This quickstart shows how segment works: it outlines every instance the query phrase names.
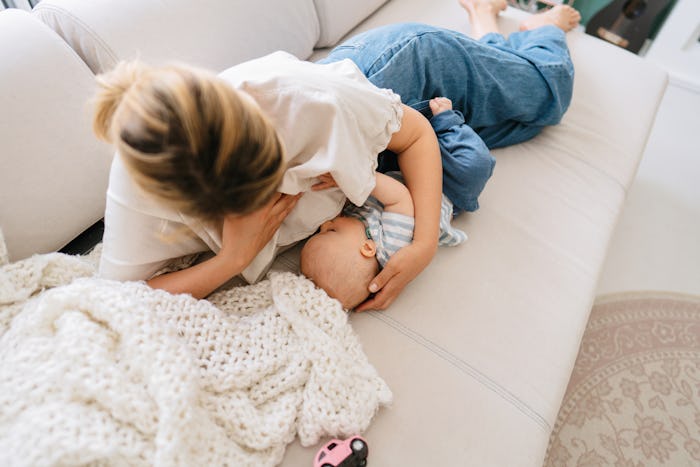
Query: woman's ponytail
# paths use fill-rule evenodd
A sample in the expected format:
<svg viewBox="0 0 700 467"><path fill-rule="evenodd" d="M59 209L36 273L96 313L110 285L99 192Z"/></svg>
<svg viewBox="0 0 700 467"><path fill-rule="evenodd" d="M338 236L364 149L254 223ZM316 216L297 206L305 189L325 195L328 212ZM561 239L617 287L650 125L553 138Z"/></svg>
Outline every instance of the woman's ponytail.
<svg viewBox="0 0 700 467"><path fill-rule="evenodd" d="M147 66L137 61L122 61L117 64L113 70L99 75L96 78L98 89L94 99L94 109L93 130L98 137L103 140L109 142L114 142L111 133L111 129L114 116L125 95L138 79L146 73L148 69Z"/></svg>

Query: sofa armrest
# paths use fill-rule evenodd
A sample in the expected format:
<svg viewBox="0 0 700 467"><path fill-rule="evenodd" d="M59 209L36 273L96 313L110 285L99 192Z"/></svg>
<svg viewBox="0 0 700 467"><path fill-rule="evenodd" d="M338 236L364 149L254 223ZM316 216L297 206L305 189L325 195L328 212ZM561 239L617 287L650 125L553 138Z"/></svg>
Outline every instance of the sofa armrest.
<svg viewBox="0 0 700 467"><path fill-rule="evenodd" d="M91 132L91 113L89 102L94 90L94 74L57 34L26 12L19 10L0 11L0 43L12 46L0 48L0 74L3 82L0 88L0 140L2 147L0 154L0 226L3 230L11 260L21 259L32 254L49 252L60 248L103 216L106 189L112 150L98 141Z"/></svg>

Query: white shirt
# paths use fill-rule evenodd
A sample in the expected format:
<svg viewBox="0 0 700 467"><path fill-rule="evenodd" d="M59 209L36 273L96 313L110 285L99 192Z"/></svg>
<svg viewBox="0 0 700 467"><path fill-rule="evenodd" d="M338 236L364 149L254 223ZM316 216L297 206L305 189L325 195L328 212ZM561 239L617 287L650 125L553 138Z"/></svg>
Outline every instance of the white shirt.
<svg viewBox="0 0 700 467"><path fill-rule="evenodd" d="M249 282L255 282L265 274L279 248L312 235L320 225L340 213L346 197L357 205L363 204L374 187L378 153L385 149L393 133L400 128L402 110L399 96L388 90L378 88L368 81L351 60L321 65L299 60L290 54L278 52L237 65L219 75L234 87L250 95L273 123L285 148L288 166L279 191L290 194L305 193L270 241L241 275ZM111 168L105 216L105 230L100 271L102 277L120 280L147 280L171 259L208 250L218 252L221 246L221 226L210 226L188 217L152 198L135 184L117 153ZM340 188L314 192L308 191L319 175L330 171Z"/></svg>

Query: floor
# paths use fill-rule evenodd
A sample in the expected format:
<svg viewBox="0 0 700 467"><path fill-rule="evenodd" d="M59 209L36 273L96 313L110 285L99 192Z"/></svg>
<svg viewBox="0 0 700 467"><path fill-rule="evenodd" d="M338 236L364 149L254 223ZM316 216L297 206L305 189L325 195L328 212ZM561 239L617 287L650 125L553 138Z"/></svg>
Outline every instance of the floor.
<svg viewBox="0 0 700 467"><path fill-rule="evenodd" d="M608 256L598 286L598 295L629 291L654 290L700 295L700 93L672 83L668 89L662 103L635 181L628 193L626 204L610 246Z"/></svg>
<svg viewBox="0 0 700 467"><path fill-rule="evenodd" d="M668 70L671 81L658 113L657 118L635 181L628 193L626 204L610 246L607 260L599 281L598 294L603 295L620 292L651 290L700 295L700 65L700 26L698 22L700 7L698 0L677 0L673 9L656 37L639 53L644 59Z"/></svg>

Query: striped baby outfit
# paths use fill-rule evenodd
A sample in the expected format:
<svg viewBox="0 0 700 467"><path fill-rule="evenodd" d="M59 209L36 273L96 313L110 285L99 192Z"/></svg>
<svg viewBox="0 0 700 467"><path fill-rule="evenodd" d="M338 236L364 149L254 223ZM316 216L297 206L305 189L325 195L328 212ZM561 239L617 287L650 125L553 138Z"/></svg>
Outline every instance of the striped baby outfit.
<svg viewBox="0 0 700 467"><path fill-rule="evenodd" d="M358 207L347 201L343 211L343 215L355 217L363 221L369 238L375 242L376 248L376 257L382 269L391 256L403 247L412 243L415 222L413 217L397 213L385 212L383 204L371 195L364 204ZM441 209L439 246L453 246L463 243L467 238L466 233L452 226L453 208L452 202L443 193ZM392 173L386 173L397 178L401 179Z"/></svg>

